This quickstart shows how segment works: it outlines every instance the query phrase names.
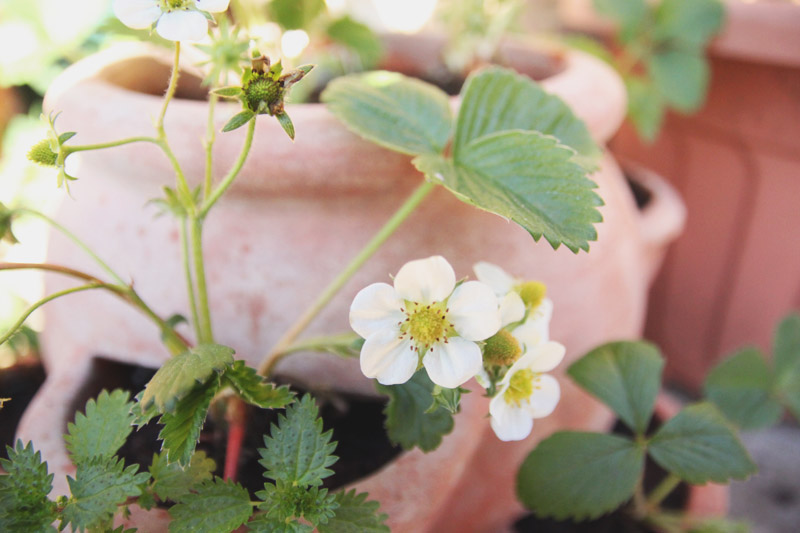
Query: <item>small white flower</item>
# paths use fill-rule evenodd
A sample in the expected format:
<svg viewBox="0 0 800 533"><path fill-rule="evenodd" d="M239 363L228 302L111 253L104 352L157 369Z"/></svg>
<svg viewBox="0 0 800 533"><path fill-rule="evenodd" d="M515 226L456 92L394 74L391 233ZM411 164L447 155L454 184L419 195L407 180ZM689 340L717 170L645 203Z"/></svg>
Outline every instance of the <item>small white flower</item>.
<svg viewBox="0 0 800 533"><path fill-rule="evenodd" d="M115 16L127 26L134 29L147 29L157 22L156 31L163 38L174 41L188 41L195 42L204 39L208 32L208 22L203 12L212 13L224 12L228 8L229 0L114 0L112 5Z"/></svg>
<svg viewBox="0 0 800 533"><path fill-rule="evenodd" d="M442 387L453 388L460 386L478 373L482 367L482 353L475 341L481 341L495 334L500 327L497 299L491 288L481 282L469 281L456 286L455 274L449 263L441 256L407 262L396 275L393 286L385 283L375 283L361 290L352 303L349 316L351 327L365 339L360 358L362 373L386 385L403 383L412 377L419 366L420 356L431 380Z"/></svg>
<svg viewBox="0 0 800 533"><path fill-rule="evenodd" d="M565 347L556 342L544 342L529 349L512 365L499 384L498 391L490 402L489 410L491 418L491 426L498 438L503 441L515 441L525 439L532 431L534 419L548 416L555 408L560 398L560 387L556 379L544 373L553 369L564 359Z"/></svg>

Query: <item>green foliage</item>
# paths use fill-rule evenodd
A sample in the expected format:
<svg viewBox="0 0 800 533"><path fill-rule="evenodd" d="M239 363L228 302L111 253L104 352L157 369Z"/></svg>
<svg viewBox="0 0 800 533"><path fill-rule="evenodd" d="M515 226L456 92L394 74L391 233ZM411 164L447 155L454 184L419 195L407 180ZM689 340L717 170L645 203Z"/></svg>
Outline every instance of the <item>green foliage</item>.
<svg viewBox="0 0 800 533"><path fill-rule="evenodd" d="M65 437L66 446L74 463L79 465L91 459L112 457L124 443L133 428L134 416L130 413L134 403L129 401L129 392L115 389L111 394L103 390L96 400L90 399L86 405L85 414L77 412L74 423L68 423L68 433Z"/></svg>
<svg viewBox="0 0 800 533"><path fill-rule="evenodd" d="M659 91L648 78L631 75L624 79L628 95L628 117L633 123L640 137L649 142L655 141L662 124L665 112L665 103Z"/></svg>
<svg viewBox="0 0 800 533"><path fill-rule="evenodd" d="M687 49L698 47L704 47L707 43L721 28L724 17L724 6L717 0L662 0L655 9L654 39L672 46Z"/></svg>
<svg viewBox="0 0 800 533"><path fill-rule="evenodd" d="M256 113L248 109L245 109L232 117L226 124L222 129L222 132L229 132L239 128L246 124L256 116Z"/></svg>
<svg viewBox="0 0 800 533"><path fill-rule="evenodd" d="M428 154L437 154L443 151L451 135L452 119L447 95L432 85L391 72L379 71L338 78L332 81L321 95L329 110L355 132L369 140L392 150L411 155Z"/></svg>
<svg viewBox="0 0 800 533"><path fill-rule="evenodd" d="M42 462L40 452L34 450L31 442L25 446L18 440L14 448L7 447L8 459L0 459L0 466L7 473L0 476L0 531L11 533L36 533L44 531L52 531L50 525L57 517L55 504L47 499L52 487L53 474L48 473L47 464Z"/></svg>
<svg viewBox="0 0 800 533"><path fill-rule="evenodd" d="M360 57L363 69L369 69L376 65L384 53L383 44L376 34L367 26L347 16L332 21L327 27L326 32L327 36L332 40L345 46L356 53Z"/></svg>
<svg viewBox="0 0 800 533"><path fill-rule="evenodd" d="M264 490L258 492L257 497L263 501L259 506L259 510L264 511L267 522L279 522L286 523L303 519L314 525L326 523L335 513L338 507L335 495L329 494L327 489L323 489L316 486L299 485L278 480L275 485L267 483Z"/></svg>
<svg viewBox="0 0 800 533"><path fill-rule="evenodd" d="M773 425L778 421L783 411L782 405L772 398L771 392L773 377L765 359L758 349L751 348L742 350L722 362L713 369L706 378L704 389L705 396L715 404L728 419L743 429L757 429Z"/></svg>
<svg viewBox="0 0 800 533"><path fill-rule="evenodd" d="M785 317L779 325L775 334L774 347L775 376L776 392L792 413L796 419L800 421L800 314L794 313Z"/></svg>
<svg viewBox="0 0 800 533"><path fill-rule="evenodd" d="M272 408L280 408L284 407L293 401L294 395L286 386L277 387L272 383L257 374L255 369L249 367L244 360L238 360L223 373L223 384L232 387L244 401L265 409Z"/></svg>
<svg viewBox="0 0 800 533"><path fill-rule="evenodd" d="M169 526L169 533L190 533L200 531L208 533L229 533L243 524L250 518L252 511L249 494L241 485L217 479L213 481L207 481L196 488L196 492L185 494L177 505L173 506L169 511L172 521Z"/></svg>
<svg viewBox="0 0 800 533"><path fill-rule="evenodd" d="M573 518L578 519L593 518L610 511L621 505L631 497L644 466L644 448L623 437L595 433L559 432L541 442L523 462L517 477L517 494L523 504L540 516L551 516L557 519Z"/></svg>
<svg viewBox="0 0 800 533"><path fill-rule="evenodd" d="M389 396L389 400L384 411L386 428L391 441L407 450L417 447L426 453L435 449L440 445L443 436L451 432L454 426L453 415L443 408L428 412L434 401L433 394L434 385L424 370L420 370L406 383L388 386L376 384L377 390Z"/></svg>
<svg viewBox="0 0 800 533"><path fill-rule="evenodd" d="M584 389L611 407L620 419L638 435L643 435L647 429L659 389L664 361L655 345L643 342L629 342L623 341L609 343L596 348L570 366L566 373Z"/></svg>
<svg viewBox="0 0 800 533"><path fill-rule="evenodd" d="M138 496L141 492L140 486L148 481L149 477L148 473L137 473L138 468L137 464L124 469L124 462L114 457L100 457L88 461L80 465L75 478L67 477L72 496L69 499L62 513L62 527L68 524L75 530L81 531L102 526L111 521L119 505L123 504L128 498Z"/></svg>
<svg viewBox="0 0 800 533"><path fill-rule="evenodd" d="M598 13L616 19L620 25L620 34L621 40L626 41L630 39L636 31L639 26L644 23L648 14L648 7L645 0L594 0L594 6Z"/></svg>
<svg viewBox="0 0 800 533"><path fill-rule="evenodd" d="M379 503L375 501L368 501L366 493L357 494L355 489L345 492L335 493L335 501L338 505L334 516L325 523L318 526L319 533L389 533L389 528L385 524L388 515L379 513Z"/></svg>
<svg viewBox="0 0 800 533"><path fill-rule="evenodd" d="M146 387L140 401L143 410L147 410L154 403L160 413L175 411L178 401L196 389L197 385L208 382L215 374L219 375L227 368L233 364L233 349L217 344L201 344L179 355L170 358L156 373Z"/></svg>
<svg viewBox="0 0 800 533"><path fill-rule="evenodd" d="M265 447L258 450L262 458L259 462L266 470L265 477L286 483L310 486L319 486L325 478L333 474L328 467L335 463L338 458L332 455L336 445L330 442L332 431L323 432L322 421L318 416L318 409L311 395L305 395L300 401L294 403L288 407L285 414L278 417L278 425L271 424L270 435L264 437Z"/></svg>
<svg viewBox="0 0 800 533"><path fill-rule="evenodd" d="M319 16L324 12L326 8L324 0L271 0L268 6L268 9L271 20L277 23L285 30L300 29L306 29Z"/></svg>
<svg viewBox="0 0 800 533"><path fill-rule="evenodd" d="M206 384L196 387L186 396L179 401L173 413L165 413L161 416L160 423L164 425L158 437L163 440L163 449L167 451L169 462L177 461L182 465L188 464L193 454L212 399L220 387L220 378L213 378Z"/></svg>
<svg viewBox="0 0 800 533"><path fill-rule="evenodd" d="M213 459L207 457L204 451L197 451L192 456L190 462L186 467L182 467L176 462L169 462L166 454L162 453L154 455L149 471L153 479L152 490L162 501L171 500L176 502L190 492L190 488L212 479L216 465Z"/></svg>
<svg viewBox="0 0 800 533"><path fill-rule="evenodd" d="M721 413L711 403L701 403L684 408L681 412L662 426L649 442L649 451L654 460L667 470L692 484L702 484L710 481L725 483L733 479L744 479L756 471L756 467L735 432Z"/></svg>
<svg viewBox="0 0 800 533"><path fill-rule="evenodd" d="M688 52L681 50L668 50L653 54L648 61L648 71L654 84L658 89L664 101L673 108L682 112L689 113L697 110L703 103L707 89L709 74L709 68L705 59L697 52Z"/></svg>

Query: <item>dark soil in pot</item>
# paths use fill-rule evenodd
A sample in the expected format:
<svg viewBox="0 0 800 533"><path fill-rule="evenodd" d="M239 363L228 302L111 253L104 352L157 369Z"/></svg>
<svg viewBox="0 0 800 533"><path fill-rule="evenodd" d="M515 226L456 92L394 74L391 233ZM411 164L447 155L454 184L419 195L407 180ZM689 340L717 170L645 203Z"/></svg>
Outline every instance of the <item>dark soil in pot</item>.
<svg viewBox="0 0 800 533"><path fill-rule="evenodd" d="M402 450L392 445L385 431L383 409L386 402L382 399L350 394L314 392L320 406L320 414L325 430L333 429L332 440L338 443L335 453L340 459L331 467L335 474L325 480L324 486L332 489L346 485L376 472L400 454ZM95 397L104 389L111 390L118 388L130 391L132 396L140 392L155 373L154 369L96 358L93 365L92 376L83 388L84 394L73 402L75 410L83 410L88 399ZM238 481L253 494L262 488L266 480L263 476L264 469L258 462L260 456L257 450L264 445L263 437L270 432L270 424L275 423L281 410L264 410L248 406L248 421L239 460ZM119 453L127 464L139 464L144 469L151 464L154 453L160 451L161 445L157 438L161 427L155 422L151 422L139 430L133 432ZM215 423L209 416L202 431L198 448L215 460L218 468L217 475L222 475L227 444L224 424ZM299 396L306 390L293 387Z"/></svg>
<svg viewBox="0 0 800 533"><path fill-rule="evenodd" d="M0 411L0 457L7 458L6 446L13 446L16 430L23 413L44 381L46 374L40 360L34 357L26 357L13 366L0 370L0 398L11 398L4 403L3 407Z"/></svg>

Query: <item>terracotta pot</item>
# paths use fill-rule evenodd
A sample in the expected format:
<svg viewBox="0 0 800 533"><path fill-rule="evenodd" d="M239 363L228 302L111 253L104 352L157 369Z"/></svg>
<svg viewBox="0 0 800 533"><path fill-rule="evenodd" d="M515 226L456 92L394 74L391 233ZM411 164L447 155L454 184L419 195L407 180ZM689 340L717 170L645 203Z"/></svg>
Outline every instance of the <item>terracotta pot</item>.
<svg viewBox="0 0 800 533"><path fill-rule="evenodd" d="M790 310L800 308L800 238L800 179L800 140L797 134L800 116L800 6L788 3L727 1L726 26L709 48L712 76L706 106L693 116L669 114L657 142L649 146L640 143L631 127L624 127L611 143L615 152L661 172L680 192L688 206L687 232L676 242L653 289L645 335L660 345L668 359L667 376L696 391L710 368L724 355L748 343L768 349L775 324ZM571 27L602 30L588 15L567 20Z"/></svg>
<svg viewBox="0 0 800 533"><path fill-rule="evenodd" d="M386 151L351 134L319 104L289 106L298 136L293 145L274 120L258 120L253 150L238 180L209 218L204 237L216 340L236 348L237 356L255 365L285 329L422 179L404 156ZM646 294L661 249L682 225L680 202L673 195L665 211L639 211L615 161L607 154L594 178L605 203L598 239L589 254L552 249L544 241L536 244L523 229L460 202L443 189L435 191L316 320L307 335L347 331L347 308L356 292L370 282L385 281L407 260L441 253L450 260L459 276L469 275L472 263L489 259L516 275L545 281L556 307L551 336L568 346L568 360L611 338L637 337L642 331ZM117 149L83 154L69 198L56 216L125 275L130 275L142 297L163 315L187 311L177 231L173 220L155 219L143 206L174 178L167 162L153 145L131 145ZM155 368L168 358L152 324L108 295L86 293L54 302L47 310L47 327L41 339L50 377L21 424L20 437L35 441L56 474L56 493L64 492L63 473L72 471L60 436L72 414L69 404L88 378L96 355ZM50 89L45 108L62 111L58 124L62 131L78 130L75 142L84 143L150 133L168 71L164 57L137 49L108 51L72 66ZM487 431L488 402L478 394L468 395L454 431L434 453L406 452L379 473L355 484L380 501L394 531L436 531L435 525ZM625 109L624 89L616 75L602 63L579 53L538 53L514 44L504 49L506 60L520 71L546 78L543 84L572 104L601 144L617 129ZM278 373L319 387L375 394L371 383L360 375L356 361L304 353L281 362ZM166 126L173 148L191 181L198 182L204 172L200 143L205 131L205 104L180 97L167 113ZM540 425L539 437L558 427L605 428L612 416L597 403L565 385L561 411ZM389 41L389 62L400 68L420 73L437 56L440 40L421 36ZM52 235L48 260L95 272L97 268L59 235ZM242 143L242 132L220 135L215 148L215 170L221 174L231 165ZM219 106L219 126L237 111L234 105ZM67 286L67 280L49 276L48 292ZM189 76L181 95L194 94Z"/></svg>

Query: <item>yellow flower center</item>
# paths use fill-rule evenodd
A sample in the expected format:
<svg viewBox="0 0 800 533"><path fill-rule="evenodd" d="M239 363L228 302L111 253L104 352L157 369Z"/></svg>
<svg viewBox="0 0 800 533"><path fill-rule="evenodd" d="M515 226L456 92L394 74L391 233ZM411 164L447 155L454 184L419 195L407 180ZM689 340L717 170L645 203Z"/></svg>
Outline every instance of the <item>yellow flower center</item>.
<svg viewBox="0 0 800 533"><path fill-rule="evenodd" d="M408 317L401 325L400 330L403 335L408 334L418 347L428 348L435 342L445 341L453 326L447 319L448 310L443 302L436 303L428 305L411 302L406 302L406 306L403 310Z"/></svg>
<svg viewBox="0 0 800 533"><path fill-rule="evenodd" d="M169 10L184 9L188 7L189 1L187 0L165 0L164 4L168 11Z"/></svg>
<svg viewBox="0 0 800 533"><path fill-rule="evenodd" d="M544 283L536 281L526 281L517 286L517 290L521 298L528 309L532 309L538 307L546 296L546 286Z"/></svg>
<svg viewBox="0 0 800 533"><path fill-rule="evenodd" d="M518 359L521 354L521 348L519 343L510 332L504 329L485 341L484 351L483 356L484 362L490 365L502 366L511 365Z"/></svg>
<svg viewBox="0 0 800 533"><path fill-rule="evenodd" d="M510 378L508 387L504 393L503 397L507 404L514 404L519 407L522 401L527 400L533 393L536 387L535 383L539 378L539 374L529 369L522 369L515 372Z"/></svg>

